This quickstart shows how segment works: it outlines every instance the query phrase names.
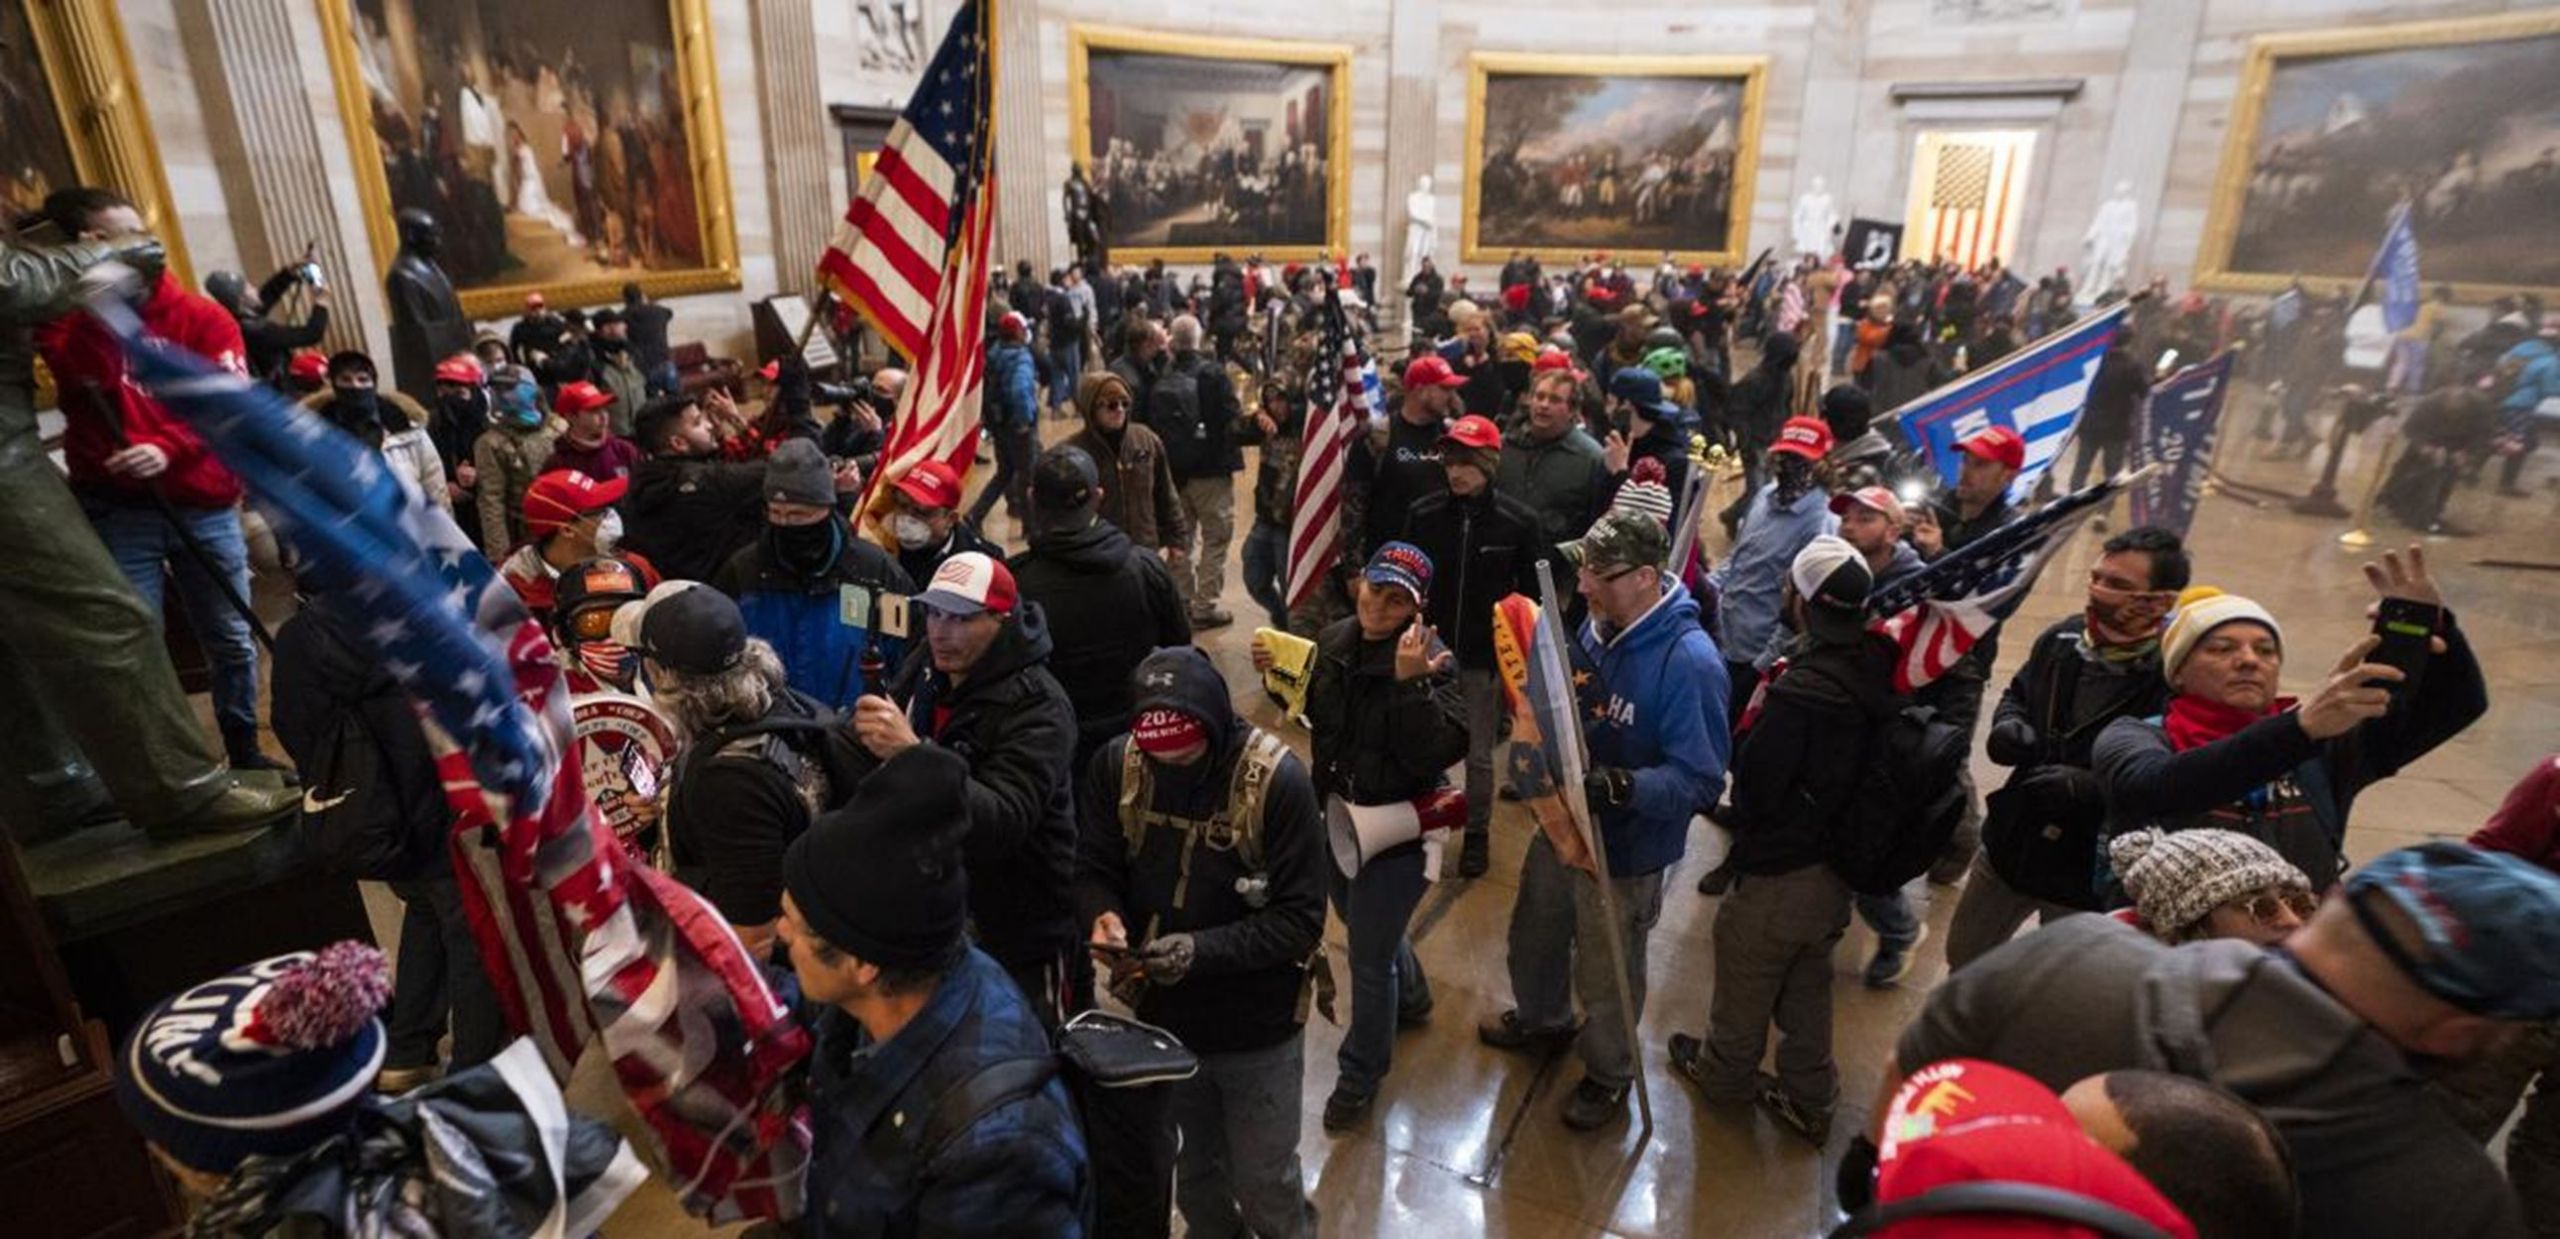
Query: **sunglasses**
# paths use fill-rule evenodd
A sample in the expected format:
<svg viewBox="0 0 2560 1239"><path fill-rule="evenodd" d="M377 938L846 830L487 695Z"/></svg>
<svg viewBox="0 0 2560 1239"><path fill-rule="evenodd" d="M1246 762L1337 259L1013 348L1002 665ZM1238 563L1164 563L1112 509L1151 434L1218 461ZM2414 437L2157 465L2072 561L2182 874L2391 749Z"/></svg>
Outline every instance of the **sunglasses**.
<svg viewBox="0 0 2560 1239"><path fill-rule="evenodd" d="M2309 891L2296 888L2288 888L2274 891L2263 891L2232 903L2247 914L2259 925L2273 927L2282 912L2290 911L2298 922L2308 923L2317 907L2317 898Z"/></svg>

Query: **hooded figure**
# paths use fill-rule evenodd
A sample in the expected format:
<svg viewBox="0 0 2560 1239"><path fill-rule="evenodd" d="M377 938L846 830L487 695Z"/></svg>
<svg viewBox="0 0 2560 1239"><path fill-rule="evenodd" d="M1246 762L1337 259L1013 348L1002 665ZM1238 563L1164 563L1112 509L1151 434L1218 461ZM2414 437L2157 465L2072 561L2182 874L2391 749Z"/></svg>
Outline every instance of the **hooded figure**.
<svg viewBox="0 0 2560 1239"><path fill-rule="evenodd" d="M1039 604L1048 620L1055 648L1048 665L1072 703L1079 723L1072 768L1080 772L1093 752L1113 737L1125 733L1135 710L1131 672L1157 647L1190 645L1191 633L1185 606L1164 563L1096 513L1102 488L1094 462L1079 448L1062 444L1043 453L1031 479L1035 513L1028 548L1008 562L1023 597Z"/></svg>

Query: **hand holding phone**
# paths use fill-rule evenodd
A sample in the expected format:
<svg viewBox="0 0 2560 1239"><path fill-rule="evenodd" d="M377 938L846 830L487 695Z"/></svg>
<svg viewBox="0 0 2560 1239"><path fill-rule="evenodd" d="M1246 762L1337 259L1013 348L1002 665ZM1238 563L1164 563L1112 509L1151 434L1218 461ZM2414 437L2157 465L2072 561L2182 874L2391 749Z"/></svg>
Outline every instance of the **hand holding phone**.
<svg viewBox="0 0 2560 1239"><path fill-rule="evenodd" d="M2401 670L2403 678L2389 686L2395 707L2416 690L2430 656L2441 611L2438 606L2403 598L2383 598L2377 606L2372 630L2379 642L2369 660Z"/></svg>

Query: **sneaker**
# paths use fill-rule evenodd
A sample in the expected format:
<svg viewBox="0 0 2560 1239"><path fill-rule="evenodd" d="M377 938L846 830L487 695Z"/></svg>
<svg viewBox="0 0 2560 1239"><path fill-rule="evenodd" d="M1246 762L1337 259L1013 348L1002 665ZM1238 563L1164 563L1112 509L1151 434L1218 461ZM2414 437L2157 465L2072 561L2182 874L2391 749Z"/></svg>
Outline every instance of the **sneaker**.
<svg viewBox="0 0 2560 1239"><path fill-rule="evenodd" d="M1829 1136L1832 1116L1828 1109L1812 1109L1788 1096L1775 1078L1764 1073L1759 1078L1758 1104L1783 1126L1819 1149L1826 1144Z"/></svg>
<svg viewBox="0 0 2560 1239"><path fill-rule="evenodd" d="M1480 1042L1491 1047L1504 1050L1532 1050L1543 1056L1550 1056L1570 1046L1580 1031L1581 1024L1578 1020L1560 1027L1536 1028L1523 1024L1514 1008L1480 1021L1477 1031Z"/></svg>
<svg viewBox="0 0 2560 1239"><path fill-rule="evenodd" d="M1701 876L1696 885L1699 894L1709 896L1721 896L1729 890L1734 877L1730 861L1718 865Z"/></svg>
<svg viewBox="0 0 2560 1239"><path fill-rule="evenodd" d="M1702 1039L1688 1034L1674 1034L1668 1042L1668 1058L1675 1071L1699 1089L1702 1096L1707 1102L1729 1105L1747 1103L1753 1099L1752 1086L1737 1092L1728 1089L1720 1090L1710 1081Z"/></svg>
<svg viewBox="0 0 2560 1239"><path fill-rule="evenodd" d="M1568 1127L1577 1131L1592 1131L1624 1117L1630 1085L1606 1086L1586 1076L1577 1085L1563 1107L1563 1120Z"/></svg>
<svg viewBox="0 0 2560 1239"><path fill-rule="evenodd" d="M1470 879L1484 876L1489 871L1489 831L1470 831L1464 832L1458 871L1461 877Z"/></svg>
<svg viewBox="0 0 2560 1239"><path fill-rule="evenodd" d="M1232 613L1212 604L1204 607L1195 606L1189 613L1189 623L1194 630L1207 630L1225 627L1234 623L1234 617Z"/></svg>
<svg viewBox="0 0 2560 1239"><path fill-rule="evenodd" d="M1355 1093L1337 1085L1324 1104L1321 1121L1325 1130L1335 1132L1344 1131L1363 1122L1374 1101L1374 1093Z"/></svg>
<svg viewBox="0 0 2560 1239"><path fill-rule="evenodd" d="M146 834L155 839L235 832L267 827L292 816L304 796L299 787L259 786L235 777L233 784L207 805L184 818L146 828Z"/></svg>
<svg viewBox="0 0 2560 1239"><path fill-rule="evenodd" d="M1880 942L1878 949L1864 970L1862 981L1868 988L1879 989L1892 987L1909 975L1916 963L1918 946L1929 936L1928 926L1924 923L1918 926L1918 931L1909 942L1897 945L1889 942Z"/></svg>

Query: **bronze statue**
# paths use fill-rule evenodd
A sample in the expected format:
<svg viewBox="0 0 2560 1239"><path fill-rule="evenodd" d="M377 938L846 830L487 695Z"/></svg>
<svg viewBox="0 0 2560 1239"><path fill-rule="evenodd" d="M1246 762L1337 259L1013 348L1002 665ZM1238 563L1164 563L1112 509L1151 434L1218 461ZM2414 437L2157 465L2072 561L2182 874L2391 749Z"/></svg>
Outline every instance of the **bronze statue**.
<svg viewBox="0 0 2560 1239"><path fill-rule="evenodd" d="M449 278L435 260L442 243L440 227L428 212L410 207L397 213L400 246L385 282L391 316L391 366L396 389L431 408L436 400L432 370L438 361L470 348L471 326Z"/></svg>

